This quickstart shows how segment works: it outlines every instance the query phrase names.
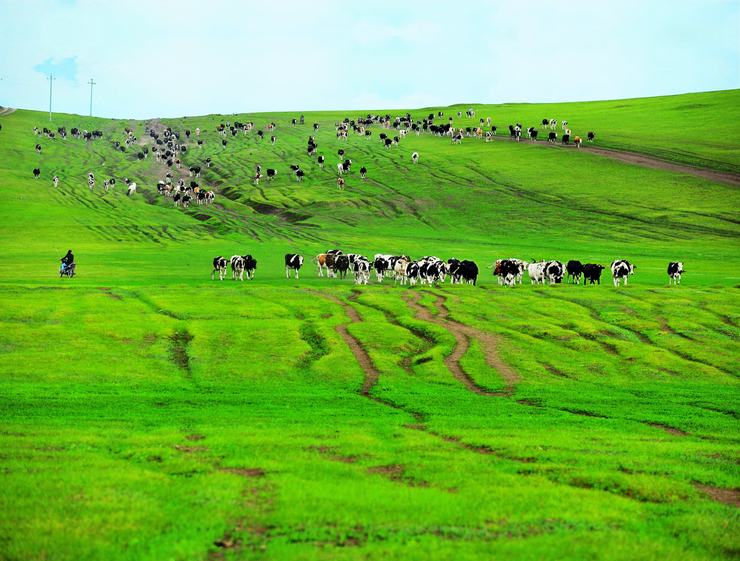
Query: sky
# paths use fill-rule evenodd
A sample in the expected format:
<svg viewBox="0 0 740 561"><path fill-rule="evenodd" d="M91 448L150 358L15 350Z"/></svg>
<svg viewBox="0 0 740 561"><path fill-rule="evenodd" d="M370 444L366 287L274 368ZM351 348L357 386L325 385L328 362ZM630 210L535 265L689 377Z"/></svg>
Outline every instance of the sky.
<svg viewBox="0 0 740 561"><path fill-rule="evenodd" d="M90 98L89 79L94 79L93 114L104 117L147 118L234 112L411 108L465 103L548 102L626 98L740 88L740 0L468 0L462 1L372 0L122 0L0 0L0 106L49 110L49 74L53 74L53 111L88 114Z"/></svg>

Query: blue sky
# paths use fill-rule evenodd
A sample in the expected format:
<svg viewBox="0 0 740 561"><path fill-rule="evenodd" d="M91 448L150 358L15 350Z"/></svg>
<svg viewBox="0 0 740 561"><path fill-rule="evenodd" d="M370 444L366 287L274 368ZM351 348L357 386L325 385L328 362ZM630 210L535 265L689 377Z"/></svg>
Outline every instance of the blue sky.
<svg viewBox="0 0 740 561"><path fill-rule="evenodd" d="M37 109L48 108L48 73L54 72L54 110L87 114L89 101L88 79L95 78L94 114L108 117L144 117L281 110L406 108L457 103L527 102L610 99L735 88L740 87L740 0L555 0L377 1L123 0L0 0L0 105Z"/></svg>

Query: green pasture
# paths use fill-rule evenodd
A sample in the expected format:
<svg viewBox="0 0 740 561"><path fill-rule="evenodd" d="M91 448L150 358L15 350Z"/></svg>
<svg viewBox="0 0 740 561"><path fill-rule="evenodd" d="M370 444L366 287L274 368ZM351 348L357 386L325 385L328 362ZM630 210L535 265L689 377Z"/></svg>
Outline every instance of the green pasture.
<svg viewBox="0 0 740 561"><path fill-rule="evenodd" d="M132 122L56 114L51 125L102 130L105 138L91 142L36 137L32 128L49 126L48 114L20 110L0 118L0 471L0 559L98 560L329 559L715 560L736 558L740 550L738 450L738 283L740 267L738 187L685 174L618 162L589 152L541 143L450 139L410 134L391 150L381 148L376 125L369 140L351 133L347 142L336 140L334 122L379 111L308 113L303 127L289 124L298 113L221 115ZM739 90L644 99L549 105L475 105L476 119L456 118L468 105L410 111L415 119L439 110L465 128L490 115L502 135L510 121L535 126L544 116L568 120L576 135L596 130L596 146L632 151L680 163L736 173L740 171ZM475 259L481 270L478 286L406 287L387 281L356 288L351 280L318 278L311 258L332 247L365 254L394 253ZM202 149L191 140L177 179L191 164L204 166L200 184L217 192L214 205L176 209L155 190L166 169L151 158L137 160L148 127L201 128ZM500 286L491 274L491 263L503 257L608 263L625 257L638 266L627 287L614 288L607 270L600 285ZM211 281L211 259L251 252L259 262L254 281ZM222 142L214 127L225 121L254 121L256 130ZM299 280L285 278L282 255L298 252L307 258ZM77 254L78 277L58 279L58 259L70 248ZM340 147L354 161L343 192L335 185ZM304 151L314 121L319 154L327 156L323 171ZM680 259L687 270L680 287L668 286L666 265ZM122 153L112 147L127 125L136 131L138 144ZM255 164L279 170L275 181L252 183ZM255 131L276 122L277 143L257 140ZM126 198L122 177L137 181L138 193ZM305 181L296 183L288 166L295 163L306 171ZM118 179L114 191L101 192L107 177ZM87 189L87 171L96 173L96 191Z"/></svg>

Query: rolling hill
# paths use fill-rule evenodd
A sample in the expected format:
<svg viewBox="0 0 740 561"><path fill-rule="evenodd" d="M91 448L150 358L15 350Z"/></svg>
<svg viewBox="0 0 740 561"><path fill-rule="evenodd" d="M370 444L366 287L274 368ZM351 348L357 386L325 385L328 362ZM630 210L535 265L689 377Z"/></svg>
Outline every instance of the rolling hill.
<svg viewBox="0 0 740 561"><path fill-rule="evenodd" d="M337 141L334 123L371 114L403 115L404 111L346 111L306 113L306 125L290 125L296 113L219 115L142 121L99 119L19 110L0 116L0 240L5 251L0 264L0 470L0 549L6 559L553 559L731 559L738 553L738 326L740 134L740 90L643 99L557 104L462 105L409 111L415 121L438 111L464 129L489 116L499 131L492 142L465 137L460 145L430 134L409 134L390 150L382 147L377 123L370 138L350 133L348 141ZM368 255L386 253L475 259L481 270L478 285L407 286L318 278L311 257L332 247ZM601 285L500 286L490 272L495 259L510 257L603 263L625 257L638 266L627 287L614 288L607 272ZM200 184L216 192L214 204L180 209L156 192L166 165L136 155L152 145L147 129L183 131L201 127L202 148L191 141L174 176L189 180L188 165L204 166ZM505 138L509 123L537 126L544 117L568 121L574 135L596 131L596 142L579 148ZM252 253L259 264L253 281L210 280L212 257ZM33 128L101 130L98 141L37 137ZM307 257L300 280L285 280L282 256L291 251ZM69 247L77 255L78 277L58 279L57 262ZM222 140L215 128L225 122L255 122L255 130ZM354 161L343 192L336 187L338 149ZM687 271L680 287L668 287L666 265L680 259ZM324 170L304 150L314 122ZM252 182L256 163L279 171L274 181ZM138 140L123 153L124 127L132 128ZM124 196L123 177L137 182L137 194ZM255 132L273 121L277 129L260 141ZM307 172L302 183L293 179L291 163ZM100 187L109 176L119 184L106 194ZM87 187L88 170L98 177L94 192Z"/></svg>

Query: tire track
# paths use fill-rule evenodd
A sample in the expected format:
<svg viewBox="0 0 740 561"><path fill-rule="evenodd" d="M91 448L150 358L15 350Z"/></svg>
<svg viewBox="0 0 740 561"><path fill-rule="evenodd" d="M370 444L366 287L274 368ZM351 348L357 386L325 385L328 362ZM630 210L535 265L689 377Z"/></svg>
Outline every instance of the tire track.
<svg viewBox="0 0 740 561"><path fill-rule="evenodd" d="M438 315L434 315L426 308L419 303L421 295L417 292L407 292L406 302L415 313L417 319L437 324L447 330L455 339L456 343L451 354L444 359L445 364L454 377L459 381L469 390L479 395L507 397L513 395L517 384L521 379L518 373L501 359L498 353L498 345L499 339L494 335L456 321L450 318L445 298L439 294L434 294ZM477 339L480 343L487 363L494 370L498 372L505 384L502 390L495 391L489 390L479 385L475 381L463 368L460 362L469 348L471 339Z"/></svg>
<svg viewBox="0 0 740 561"><path fill-rule="evenodd" d="M404 428L422 432L464 450L478 454L485 455L516 462L527 463L537 462L536 458L515 456L496 449L484 444L476 444L465 442L458 436L448 435L432 429L427 426L427 414L417 411L394 402L371 394L371 390L377 384L380 374L369 355L358 339L351 335L347 329L347 324L340 324L335 328L357 359L364 372L364 381L359 394L379 404L410 415L416 422L404 424ZM350 323L361 323L362 319L359 314L352 306L333 295L309 290L308 292L328 300L340 306L350 319ZM492 395L509 395L502 392L489 394Z"/></svg>

